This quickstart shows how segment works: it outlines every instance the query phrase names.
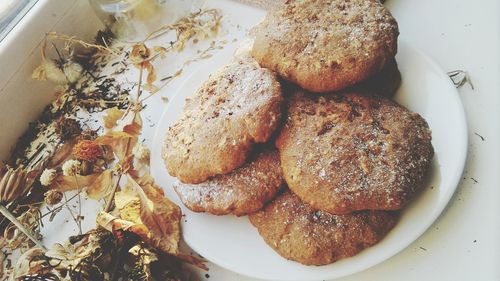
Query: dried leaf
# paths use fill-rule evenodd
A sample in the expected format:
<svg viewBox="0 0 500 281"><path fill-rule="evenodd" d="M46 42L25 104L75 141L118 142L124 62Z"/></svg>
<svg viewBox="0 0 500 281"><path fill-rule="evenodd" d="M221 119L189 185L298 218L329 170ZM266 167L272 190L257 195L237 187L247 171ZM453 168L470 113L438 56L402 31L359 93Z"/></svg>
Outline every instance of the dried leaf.
<svg viewBox="0 0 500 281"><path fill-rule="evenodd" d="M180 253L179 249L180 235L180 221L182 214L178 206L164 196L163 189L156 185L153 178L149 175L145 175L135 183L142 189L136 189L141 200L141 219L151 233L150 243L155 247L167 253L177 256L185 261L201 268L207 270L206 265L198 258Z"/></svg>
<svg viewBox="0 0 500 281"><path fill-rule="evenodd" d="M158 262L159 260L157 253L152 251L146 247L140 245L136 245L129 250L129 254L130 254L135 258L131 260L134 266L134 273L138 276L138 279L145 281L153 281L158 279L153 277L152 270L151 266L153 262ZM166 278L169 279L171 278Z"/></svg>
<svg viewBox="0 0 500 281"><path fill-rule="evenodd" d="M145 71L146 69L148 73L147 80L147 85L151 85L156 81L157 77L155 70L152 64L148 61L147 64L145 61L144 65Z"/></svg>
<svg viewBox="0 0 500 281"><path fill-rule="evenodd" d="M69 252L63 245L59 243L54 243L51 248L46 251L45 255L47 257L62 260L68 259L69 253L67 252Z"/></svg>
<svg viewBox="0 0 500 281"><path fill-rule="evenodd" d="M159 46L153 46L152 48L155 55L158 54L159 54L162 59L165 58L167 50L165 47Z"/></svg>
<svg viewBox="0 0 500 281"><path fill-rule="evenodd" d="M140 200L137 194L132 188L129 183L128 181L127 183L123 189L117 192L116 192L114 200L115 200L115 205L117 209L121 212L125 207L135 201L139 202ZM127 219L134 222L136 222L136 221L132 219ZM121 214L119 215L123 218Z"/></svg>
<svg viewBox="0 0 500 281"><path fill-rule="evenodd" d="M100 226L111 232L115 233L115 230L122 230L126 231L134 225L134 223L121 219L106 212L102 211L100 211L97 215L96 219L96 223Z"/></svg>
<svg viewBox="0 0 500 281"><path fill-rule="evenodd" d="M181 234L180 221L182 215L180 208L164 196L163 190L154 183L154 179L149 175L136 180L128 174L128 181L125 189L117 193L115 197L115 202L120 214L120 218L111 218L110 215L102 215L106 220L102 221L99 225L107 225L107 229L111 229L115 231L118 229L125 230L135 233L148 244L164 252L178 257L201 268L206 269L206 267L202 261L194 257L182 254L179 250L180 234Z"/></svg>
<svg viewBox="0 0 500 281"><path fill-rule="evenodd" d="M106 115L103 117L104 123L104 125L106 129L111 129L117 126L117 121L121 118L122 118L125 112L124 111L117 108L118 107L114 107L112 108L111 108L106 111Z"/></svg>
<svg viewBox="0 0 500 281"><path fill-rule="evenodd" d="M137 135L133 135L125 132L112 131L103 136L97 138L95 141L103 145L109 146L120 160L124 159L126 156L130 155L133 148L137 142L138 138Z"/></svg>
<svg viewBox="0 0 500 281"><path fill-rule="evenodd" d="M89 198L96 200L99 200L106 197L112 192L113 186L113 171L111 170L105 170L102 174L97 177L96 179L92 184L88 186L86 192Z"/></svg>
<svg viewBox="0 0 500 281"><path fill-rule="evenodd" d="M95 173L88 175L84 176L80 175L72 176L74 175L68 176L60 175L56 177L50 187L52 189L63 192L73 190L90 186L101 174L99 173ZM76 181L75 179L76 176Z"/></svg>
<svg viewBox="0 0 500 281"><path fill-rule="evenodd" d="M141 64L146 60L150 58L151 53L149 49L145 44L141 43L137 44L136 44L132 47L132 51L130 53L130 57L129 57L131 61L136 67L141 68L142 66Z"/></svg>
<svg viewBox="0 0 500 281"><path fill-rule="evenodd" d="M145 84L144 86L143 84L143 89L145 89L146 90L152 94L156 94L160 89L160 88L152 84Z"/></svg>
<svg viewBox="0 0 500 281"><path fill-rule="evenodd" d="M123 190L120 191L115 194L115 205L119 212L121 218L137 224L144 224L140 218L140 199L137 194L130 186L128 181Z"/></svg>
<svg viewBox="0 0 500 281"><path fill-rule="evenodd" d="M153 85L157 78L156 72L152 63L155 58L159 56L164 59L167 49L160 46L156 46L149 48L143 43L133 45L133 47L130 56L131 61L136 67L145 71L148 73L146 80L146 84L144 88L147 90L156 88Z"/></svg>
<svg viewBox="0 0 500 281"><path fill-rule="evenodd" d="M131 123L125 126L124 125L123 132L124 132L129 134L133 136L138 136L141 134L142 128L142 123L143 125L142 119L140 114L136 113L135 112L133 119Z"/></svg>
<svg viewBox="0 0 500 281"><path fill-rule="evenodd" d="M151 232L151 242L153 246L167 253L175 255L179 252L180 232L180 222L182 214L180 208L172 202L166 198L160 188L154 184L154 182L150 176L146 176L140 180L141 184L135 183L140 187L136 190L141 200L141 208L140 217L143 222ZM130 176L128 180L134 181Z"/></svg>
<svg viewBox="0 0 500 281"><path fill-rule="evenodd" d="M137 177L138 173L135 169L134 166L134 157L136 157L132 154L129 154L118 162L115 167L116 170L121 172L122 173L128 173L132 175L133 177Z"/></svg>
<svg viewBox="0 0 500 281"><path fill-rule="evenodd" d="M146 265L148 265L155 261L158 261L158 256L154 252L147 248L142 246L143 245L137 245L133 247L128 251L131 255L138 257L140 257L142 263Z"/></svg>
<svg viewBox="0 0 500 281"><path fill-rule="evenodd" d="M96 220L97 224L116 235L118 231L128 231L133 233L137 235L144 241L148 241L149 239L150 233L144 224L137 224L117 217L103 211L102 211L97 214Z"/></svg>
<svg viewBox="0 0 500 281"><path fill-rule="evenodd" d="M39 273L44 269L44 265L45 261L41 258L45 252L45 250L40 248L31 248L24 253L18 258L16 263L11 274L13 280L17 280L23 276L32 274Z"/></svg>

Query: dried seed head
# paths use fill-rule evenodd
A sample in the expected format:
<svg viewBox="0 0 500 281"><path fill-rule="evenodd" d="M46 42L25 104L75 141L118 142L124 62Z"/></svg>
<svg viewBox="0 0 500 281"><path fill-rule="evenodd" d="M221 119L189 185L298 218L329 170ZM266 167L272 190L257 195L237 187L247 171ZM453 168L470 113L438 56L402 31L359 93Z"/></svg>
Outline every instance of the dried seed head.
<svg viewBox="0 0 500 281"><path fill-rule="evenodd" d="M63 175L66 176L72 176L80 173L81 165L80 161L71 159L73 160L69 160L63 163L62 167Z"/></svg>
<svg viewBox="0 0 500 281"><path fill-rule="evenodd" d="M93 140L98 136L97 131L91 130L92 129L87 129L82 132L78 139L83 140Z"/></svg>
<svg viewBox="0 0 500 281"><path fill-rule="evenodd" d="M77 120L69 118L62 117L57 120L55 128L56 133L60 136L61 140L67 140L75 137L81 134L82 130L80 124Z"/></svg>
<svg viewBox="0 0 500 281"><path fill-rule="evenodd" d="M62 193L56 190L50 190L44 193L44 201L47 205L52 206L62 201L63 195Z"/></svg>
<svg viewBox="0 0 500 281"><path fill-rule="evenodd" d="M95 142L90 140L83 140L81 141L80 141L75 145L73 149L73 153L77 159L81 160L85 160L91 162L95 161L102 157L103 153L101 146Z"/></svg>
<svg viewBox="0 0 500 281"><path fill-rule="evenodd" d="M11 202L20 197L26 194L31 186L30 184L27 184L27 172L25 171L23 166L19 166L15 171L13 168L8 167L6 172L1 176L0 181L0 203Z"/></svg>
<svg viewBox="0 0 500 281"><path fill-rule="evenodd" d="M52 169L45 169L42 173L40 177L40 183L44 186L50 186L55 178L57 174L56 175L56 170Z"/></svg>

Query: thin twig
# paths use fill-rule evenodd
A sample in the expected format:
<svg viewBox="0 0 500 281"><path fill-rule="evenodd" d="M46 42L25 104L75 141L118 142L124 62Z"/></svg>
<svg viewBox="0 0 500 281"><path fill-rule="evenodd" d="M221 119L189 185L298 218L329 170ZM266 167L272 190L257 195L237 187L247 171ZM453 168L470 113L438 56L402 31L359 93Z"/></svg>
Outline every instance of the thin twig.
<svg viewBox="0 0 500 281"><path fill-rule="evenodd" d="M139 80L137 94L137 100L138 102L141 95L141 91L142 79L144 70L144 66L143 68L141 63L141 66L139 76ZM151 61L153 59L152 57Z"/></svg>
<svg viewBox="0 0 500 281"><path fill-rule="evenodd" d="M173 24L170 24L162 26L156 30L147 35L145 39L141 42L145 42L149 40L154 39L168 32L173 30L177 31L182 29L183 30L188 30L188 27L192 28L200 23L196 21L199 16L203 16L205 14L210 14L216 27L218 25L222 17L221 17L216 9L209 9L207 10L200 10L196 12L190 14L188 17L178 21ZM185 26L189 24L191 26Z"/></svg>
<svg viewBox="0 0 500 281"><path fill-rule="evenodd" d="M111 209L113 205L114 196L117 191L121 178L123 175L121 172L118 176L117 181L114 186L110 194L108 199L106 201L106 205L104 209L105 212L109 212Z"/></svg>
<svg viewBox="0 0 500 281"><path fill-rule="evenodd" d="M139 102L142 103L149 99L149 98L153 96L170 83L176 78L180 76L184 70L184 68L188 66L192 63L200 60L212 57L213 54L209 54L209 52L214 50L224 48L221 46L215 46L215 44L211 44L211 45L200 53L195 57L188 60L184 62L182 66L172 75L163 80L164 82L158 89L157 91L140 100Z"/></svg>
<svg viewBox="0 0 500 281"><path fill-rule="evenodd" d="M60 203L62 204L66 207L70 214L73 219L77 225L78 226L79 226L78 221L70 207L69 208L68 202L75 198L75 197L79 196L80 193L77 194L73 196L68 200L66 195L64 191L63 193L62 191L65 201L64 203ZM49 211L48 213L55 212L53 211ZM59 187L59 183L56 182L56 183ZM80 226L80 230L81 232L81 228ZM57 208L58 207L54 208L57 209Z"/></svg>
<svg viewBox="0 0 500 281"><path fill-rule="evenodd" d="M28 204L18 204L17 207L27 207L41 205L45 203L44 201L39 201L41 202L37 202Z"/></svg>
<svg viewBox="0 0 500 281"><path fill-rule="evenodd" d="M52 39L61 40L65 42L69 45L76 44L78 44L86 48L93 48L97 49L101 51L107 51L111 53L118 54L119 54L119 51L114 49L110 48L100 45L88 43L82 40L78 39L77 39L73 36L69 36L64 34L60 34L55 32L50 32L46 34L47 38Z"/></svg>
<svg viewBox="0 0 500 281"><path fill-rule="evenodd" d="M51 210L52 209L47 208L49 211L47 213L43 214L40 215L40 220L48 215L52 215L51 216L49 219L49 221L52 221L55 215L60 211L61 211L64 206L64 204L59 205L61 206L56 207Z"/></svg>
<svg viewBox="0 0 500 281"><path fill-rule="evenodd" d="M97 100L91 99L87 99L89 100L82 100L81 102L85 104L100 104L104 103L105 104L117 104L129 102L129 100L127 99L117 100L111 101Z"/></svg>
<svg viewBox="0 0 500 281"><path fill-rule="evenodd" d="M68 203L70 201L77 196L78 196L78 194L73 196L73 197L68 200L65 193L63 193L63 194L65 201L63 204L67 209L75 222L76 223L78 224L77 218L75 216L73 212L69 206Z"/></svg>
<svg viewBox="0 0 500 281"><path fill-rule="evenodd" d="M124 173L124 171L120 170L117 181L114 186L107 200L106 201L106 205L104 209L105 212L109 212L113 206L114 197L119 185L120 180ZM129 153L131 141L131 138L128 138L128 139L125 152L125 158Z"/></svg>
<svg viewBox="0 0 500 281"><path fill-rule="evenodd" d="M78 213L77 222L79 229L79 235L83 234L82 233L81 220L81 210L82 212L81 203L81 188L78 182L76 174L77 173L73 173L76 185L77 185L78 195Z"/></svg>

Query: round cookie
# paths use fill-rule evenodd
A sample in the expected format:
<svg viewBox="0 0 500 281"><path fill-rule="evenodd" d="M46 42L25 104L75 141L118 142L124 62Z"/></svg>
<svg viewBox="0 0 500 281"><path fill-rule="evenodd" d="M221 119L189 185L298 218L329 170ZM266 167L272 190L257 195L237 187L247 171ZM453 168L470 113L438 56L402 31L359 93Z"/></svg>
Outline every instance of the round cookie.
<svg viewBox="0 0 500 281"><path fill-rule="evenodd" d="M279 156L276 150L265 150L257 155L255 159L228 174L215 176L202 183L196 184L184 184L177 182L173 187L186 207L195 212L206 212L217 215L233 214L239 216L249 214L261 209L263 205L273 198L284 185L284 180L281 169L279 160Z"/></svg>
<svg viewBox="0 0 500 281"><path fill-rule="evenodd" d="M392 59L397 51L397 37L399 33L397 23L390 13L380 2L371 0L297 0L288 2L280 8L269 12L264 21L254 29L255 39L252 54L260 65L275 71L284 78L297 84L303 88L313 92L325 92L343 89L367 78L381 70L388 60Z"/></svg>
<svg viewBox="0 0 500 281"><path fill-rule="evenodd" d="M312 95L298 92L291 95L288 111L289 116L276 142L285 179L290 189L303 200L315 208L335 214L344 214L360 210L397 210L405 206L423 186L423 181L433 156L433 148L431 142L431 133L425 120L420 116L384 97L353 93L324 95Z"/></svg>
<svg viewBox="0 0 500 281"><path fill-rule="evenodd" d="M264 143L269 139L279 124L281 115L283 98L280 85L274 73L267 69L262 68L252 59L242 59L224 66L220 71L210 77L197 91L195 95L187 100L182 116L166 133L162 155L169 173L185 183L200 183L215 175L227 173L243 165L254 143Z"/></svg>
<svg viewBox="0 0 500 281"><path fill-rule="evenodd" d="M377 243L396 225L399 216L396 212L378 211L366 211L343 215L333 215L326 212L316 210L302 201L290 191L286 191L263 209L249 216L250 222L256 227L266 243L282 256L287 259L296 261L306 265L323 265L332 263L340 259L353 256L365 249Z"/></svg>

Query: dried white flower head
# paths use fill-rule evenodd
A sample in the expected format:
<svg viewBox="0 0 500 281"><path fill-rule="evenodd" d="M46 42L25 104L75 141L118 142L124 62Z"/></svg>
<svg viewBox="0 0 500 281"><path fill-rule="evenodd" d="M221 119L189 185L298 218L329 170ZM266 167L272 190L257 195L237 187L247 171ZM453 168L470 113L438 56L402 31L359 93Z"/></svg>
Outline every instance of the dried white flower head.
<svg viewBox="0 0 500 281"><path fill-rule="evenodd" d="M43 59L42 64L35 69L32 74L32 79L41 81L48 80L60 85L76 82L80 78L83 71L83 67L79 64L75 62L69 61L65 63L62 67L56 64L55 60L49 59Z"/></svg>
<svg viewBox="0 0 500 281"><path fill-rule="evenodd" d="M65 76L63 71L59 68L53 60L43 58L41 65L40 65L33 71L32 75L32 79L36 80L41 81L49 80L56 83L57 84L64 84L66 81L66 76Z"/></svg>
<svg viewBox="0 0 500 281"><path fill-rule="evenodd" d="M138 160L145 161L149 161L150 157L150 152L149 148L146 147L140 143L138 143L134 146L133 151L133 153Z"/></svg>
<svg viewBox="0 0 500 281"><path fill-rule="evenodd" d="M76 160L69 160L65 162L64 163L62 166L63 175L66 176L72 176L76 174L79 174L81 166L81 165L80 161Z"/></svg>
<svg viewBox="0 0 500 281"><path fill-rule="evenodd" d="M44 186L50 186L55 178L56 176L56 170L52 169L45 169L42 173L40 177L40 183Z"/></svg>
<svg viewBox="0 0 500 281"><path fill-rule="evenodd" d="M71 61L65 64L63 68L63 71L67 79L70 83L74 83L75 82L80 78L83 71L83 67L79 64L75 62L71 62Z"/></svg>

